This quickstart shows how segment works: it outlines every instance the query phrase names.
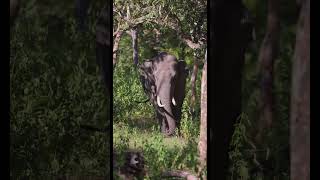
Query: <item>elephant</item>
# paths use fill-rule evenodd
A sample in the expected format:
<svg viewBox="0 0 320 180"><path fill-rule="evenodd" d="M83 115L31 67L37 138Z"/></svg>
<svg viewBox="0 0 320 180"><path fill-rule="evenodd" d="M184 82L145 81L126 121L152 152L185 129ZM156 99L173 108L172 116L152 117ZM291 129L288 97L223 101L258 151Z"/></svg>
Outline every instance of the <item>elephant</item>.
<svg viewBox="0 0 320 180"><path fill-rule="evenodd" d="M143 63L138 65L140 74L140 80L143 86L144 91L149 98L155 109L157 119L160 125L161 131L164 135L169 136L174 135L176 128L180 127L181 113L182 107L185 96L185 88L187 73L186 62L182 60L178 61L176 57L165 52L161 52L155 57L144 61Z"/></svg>

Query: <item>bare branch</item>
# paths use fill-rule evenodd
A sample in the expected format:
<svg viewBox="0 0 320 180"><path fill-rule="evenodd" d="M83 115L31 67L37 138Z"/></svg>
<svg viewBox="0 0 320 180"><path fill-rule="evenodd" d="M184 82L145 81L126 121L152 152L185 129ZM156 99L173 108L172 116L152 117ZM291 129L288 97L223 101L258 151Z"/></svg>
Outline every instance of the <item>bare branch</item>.
<svg viewBox="0 0 320 180"><path fill-rule="evenodd" d="M177 177L186 178L188 180L198 180L200 179L191 173L186 171L167 171L169 172L164 172L162 176L165 177Z"/></svg>

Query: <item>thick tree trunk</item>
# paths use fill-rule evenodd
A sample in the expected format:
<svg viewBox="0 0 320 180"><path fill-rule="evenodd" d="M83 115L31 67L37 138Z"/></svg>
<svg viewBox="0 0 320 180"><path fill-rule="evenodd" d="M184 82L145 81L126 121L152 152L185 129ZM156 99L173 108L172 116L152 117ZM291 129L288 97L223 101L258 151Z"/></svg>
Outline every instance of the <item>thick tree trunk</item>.
<svg viewBox="0 0 320 180"><path fill-rule="evenodd" d="M138 32L136 31L139 31L135 28L134 28L132 29L131 30L132 43L133 53L133 60L135 65L138 65Z"/></svg>
<svg viewBox="0 0 320 180"><path fill-rule="evenodd" d="M295 52L293 60L291 95L290 129L291 162L290 165L291 180L310 180L310 0L302 0L301 3L301 9L297 29Z"/></svg>
<svg viewBox="0 0 320 180"><path fill-rule="evenodd" d="M195 113L196 97L196 83L198 71L198 60L196 55L194 55L194 62L193 69L191 77L191 105L192 119L194 119L195 114L193 113Z"/></svg>
<svg viewBox="0 0 320 180"><path fill-rule="evenodd" d="M78 31L86 31L88 30L87 21L88 11L90 4L93 1L89 0L76 0L75 5L75 13L77 25Z"/></svg>
<svg viewBox="0 0 320 180"><path fill-rule="evenodd" d="M199 152L200 172L206 167L207 157L207 61L205 57L205 63L203 68L201 86L201 118L200 123L201 121L200 128L200 135L198 147Z"/></svg>
<svg viewBox="0 0 320 180"><path fill-rule="evenodd" d="M109 6L105 6L101 13L101 14L98 19L96 27L96 54L97 62L101 69L105 85L107 90L107 95L109 99L111 97L110 96L112 92L112 74L113 70L111 64L110 58L111 54L111 32L109 28L111 25L111 21L110 17L111 9Z"/></svg>
<svg viewBox="0 0 320 180"><path fill-rule="evenodd" d="M117 60L117 52L118 54L119 45L123 32L124 31L118 31L116 35L115 36L113 46L113 68L115 67Z"/></svg>
<svg viewBox="0 0 320 180"><path fill-rule="evenodd" d="M10 26L13 25L14 21L17 16L19 10L20 4L19 0L10 0Z"/></svg>
<svg viewBox="0 0 320 180"><path fill-rule="evenodd" d="M248 36L242 30L241 20L243 11L243 6L240 0L236 1L226 0L216 0L211 3L211 17L210 30L214 33L210 33L209 50L212 66L211 70L212 74L210 75L213 88L210 90L209 102L212 102L212 108L208 110L213 113L208 124L212 137L209 142L213 148L208 150L208 162L212 163L211 169L208 175L208 179L223 180L227 179L229 160L229 147L234 130L234 125L241 113L241 95L242 90L241 86L242 78L242 68L244 60L244 54L247 42L244 38Z"/></svg>
<svg viewBox="0 0 320 180"><path fill-rule="evenodd" d="M110 126L112 119L112 109L113 105L112 96L112 85L113 69L111 65L111 58L110 60L112 47L111 36L111 26L112 26L111 22L112 22L110 17L112 12L110 7L107 3L102 10L102 11L97 21L96 30L96 56L97 62L100 67L101 68L105 86L106 88L106 96L107 104L106 108L108 113L108 117L107 115L106 120L107 127L111 127ZM112 165L111 163L112 159L112 155L109 161L107 161L106 172L110 172L110 166L112 169ZM112 130L111 128L111 132L109 128L109 132L107 129L106 135L110 138L111 138L110 141L112 141ZM110 146L110 145L107 141L106 143Z"/></svg>
<svg viewBox="0 0 320 180"><path fill-rule="evenodd" d="M273 67L274 61L278 53L279 33L279 29L280 27L278 14L279 4L279 0L269 0L268 3L267 29L259 54L259 68L261 77L260 86L261 90L260 105L260 112L261 112L259 121L258 130L256 138L258 142L261 140L261 136L266 128L270 128L272 123L273 117L273 96L272 92L273 78Z"/></svg>

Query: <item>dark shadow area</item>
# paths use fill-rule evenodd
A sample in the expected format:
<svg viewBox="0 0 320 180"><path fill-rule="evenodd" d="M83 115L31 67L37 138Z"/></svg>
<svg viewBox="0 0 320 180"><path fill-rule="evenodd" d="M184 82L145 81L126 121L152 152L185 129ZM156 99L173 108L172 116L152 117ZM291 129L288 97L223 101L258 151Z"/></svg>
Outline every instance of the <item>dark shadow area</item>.
<svg viewBox="0 0 320 180"><path fill-rule="evenodd" d="M104 127L111 122L105 118L104 111L110 98L105 96L103 83L97 70L95 38L97 17L101 14L102 7L106 2L102 0L94 2L88 17L89 32L84 33L77 30L74 13L75 6L74 1L65 2L49 0L45 2L35 1L20 1L18 14L10 28L10 179L60 179L84 179L96 179L110 175L110 135L106 133L95 133L96 129L90 126ZM86 125L81 127L82 122Z"/></svg>

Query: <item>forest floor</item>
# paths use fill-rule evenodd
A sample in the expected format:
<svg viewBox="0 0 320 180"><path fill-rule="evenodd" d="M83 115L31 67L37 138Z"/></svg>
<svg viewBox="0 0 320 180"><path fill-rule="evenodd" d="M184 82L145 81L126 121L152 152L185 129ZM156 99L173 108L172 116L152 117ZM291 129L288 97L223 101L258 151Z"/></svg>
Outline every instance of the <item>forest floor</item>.
<svg viewBox="0 0 320 180"><path fill-rule="evenodd" d="M139 117L132 119L128 119L128 121L126 122L121 122L114 124L114 133L115 137L114 141L117 141L117 135L122 134L126 134L130 135L129 144L129 148L132 149L138 149L143 147L145 142L147 142L153 139L153 137L161 136L162 135L157 126L158 126L157 120L152 117ZM187 143L186 139L182 137L175 136L173 137L163 137L163 145L164 145L169 149L175 148L176 146L180 147L184 147Z"/></svg>
<svg viewBox="0 0 320 180"><path fill-rule="evenodd" d="M114 147L118 151L130 149L131 150L137 150L143 153L143 155L146 161L146 165L150 180L151 179L157 179L162 172L169 170L185 170L193 172L196 172L197 162L197 138L187 138L182 136L166 137L161 133L157 120L152 117L147 117L138 116L129 118L124 121L113 122L113 141Z"/></svg>

